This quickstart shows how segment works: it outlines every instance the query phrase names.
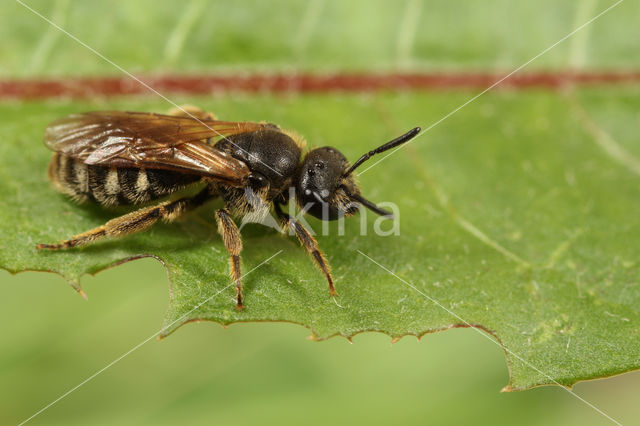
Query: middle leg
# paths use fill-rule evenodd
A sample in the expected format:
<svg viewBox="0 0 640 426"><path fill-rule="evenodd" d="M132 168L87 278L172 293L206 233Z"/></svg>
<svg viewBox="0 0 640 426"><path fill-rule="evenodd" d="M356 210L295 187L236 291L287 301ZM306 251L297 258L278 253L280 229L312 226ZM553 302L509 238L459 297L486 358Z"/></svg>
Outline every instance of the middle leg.
<svg viewBox="0 0 640 426"><path fill-rule="evenodd" d="M232 280L236 283L237 310L243 309L242 285L241 280L241 261L240 254L242 250L242 242L239 230L233 221L228 210L226 208L216 211L216 219L218 227L218 231L221 235L226 249L230 257L230 273Z"/></svg>

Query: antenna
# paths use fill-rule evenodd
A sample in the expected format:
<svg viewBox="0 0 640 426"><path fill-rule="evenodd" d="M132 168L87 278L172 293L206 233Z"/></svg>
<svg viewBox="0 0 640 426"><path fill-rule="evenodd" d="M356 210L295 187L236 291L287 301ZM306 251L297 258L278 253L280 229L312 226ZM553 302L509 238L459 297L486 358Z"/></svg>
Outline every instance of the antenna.
<svg viewBox="0 0 640 426"><path fill-rule="evenodd" d="M381 216L389 218L389 219L393 219L394 217L392 213L381 208L376 205L370 201L357 194L348 194L349 197L354 200L363 205L377 214Z"/></svg>
<svg viewBox="0 0 640 426"><path fill-rule="evenodd" d="M402 144L412 139L421 131L421 127L417 127L399 137L394 139L367 153L360 157L342 176L343 178L348 176L358 167L367 160L373 156L393 148Z"/></svg>

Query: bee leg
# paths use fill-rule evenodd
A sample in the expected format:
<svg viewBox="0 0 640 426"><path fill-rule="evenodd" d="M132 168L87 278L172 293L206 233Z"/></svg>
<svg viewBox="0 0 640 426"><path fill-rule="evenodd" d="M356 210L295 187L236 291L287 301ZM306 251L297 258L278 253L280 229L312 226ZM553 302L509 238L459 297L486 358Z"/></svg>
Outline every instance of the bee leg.
<svg viewBox="0 0 640 426"><path fill-rule="evenodd" d="M89 244L106 237L119 237L140 232L148 228L160 219L169 222L174 220L186 212L195 208L216 196L210 192L208 188L205 189L192 198L183 198L178 200L165 202L155 206L143 208L113 219L103 225L83 233L76 235L69 239L56 244L37 244L36 248L39 250L43 249L54 250L65 249Z"/></svg>
<svg viewBox="0 0 640 426"><path fill-rule="evenodd" d="M242 242L240 233L236 225L233 221L227 208L216 211L216 220L218 227L218 231L221 235L227 251L230 256L230 273L232 280L236 283L237 309L239 310L243 309L243 301L242 290L240 256L242 249Z"/></svg>
<svg viewBox="0 0 640 426"><path fill-rule="evenodd" d="M278 204L274 202L275 211L285 229L293 229L298 239L302 245L304 247L325 276L329 285L329 292L331 296L337 296L329 264L320 249L316 240L306 228L289 215L283 212Z"/></svg>
<svg viewBox="0 0 640 426"><path fill-rule="evenodd" d="M192 105L186 104L178 107L173 108L168 111L168 115L183 117L194 117L201 120L217 120L216 116L210 112L206 112L199 108Z"/></svg>

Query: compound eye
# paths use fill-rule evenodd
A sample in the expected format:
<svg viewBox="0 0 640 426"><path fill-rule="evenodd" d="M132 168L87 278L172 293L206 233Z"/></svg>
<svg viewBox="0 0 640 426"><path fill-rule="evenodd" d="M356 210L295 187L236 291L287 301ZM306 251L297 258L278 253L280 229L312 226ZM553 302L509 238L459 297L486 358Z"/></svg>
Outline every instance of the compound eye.
<svg viewBox="0 0 640 426"><path fill-rule="evenodd" d="M252 174L248 176L248 178L249 186L255 189L261 188L268 185L268 181L266 177L263 175L259 173L252 173Z"/></svg>

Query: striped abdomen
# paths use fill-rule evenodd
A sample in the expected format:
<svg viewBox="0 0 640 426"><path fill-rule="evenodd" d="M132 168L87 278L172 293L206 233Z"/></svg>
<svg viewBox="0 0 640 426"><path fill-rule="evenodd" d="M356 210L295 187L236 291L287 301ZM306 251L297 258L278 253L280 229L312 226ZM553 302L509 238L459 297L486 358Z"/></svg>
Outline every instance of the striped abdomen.
<svg viewBox="0 0 640 426"><path fill-rule="evenodd" d="M201 179L199 176L163 170L134 168L117 168L106 166L88 165L61 154L55 152L49 167L49 177L59 191L69 195L80 201L91 200L106 206L134 204L139 204L165 196Z"/></svg>

